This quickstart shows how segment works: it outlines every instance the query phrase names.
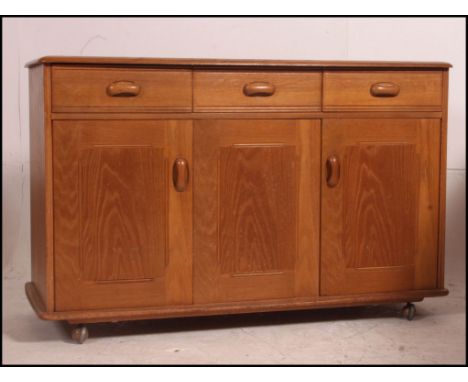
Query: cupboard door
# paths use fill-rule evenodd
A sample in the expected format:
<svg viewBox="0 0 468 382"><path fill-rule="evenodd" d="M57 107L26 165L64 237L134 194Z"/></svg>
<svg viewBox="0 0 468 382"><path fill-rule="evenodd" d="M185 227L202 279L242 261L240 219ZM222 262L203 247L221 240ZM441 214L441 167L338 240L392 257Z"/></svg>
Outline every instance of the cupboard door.
<svg viewBox="0 0 468 382"><path fill-rule="evenodd" d="M183 192L177 192L173 186L172 167L176 158L185 159L191 166L192 124L188 121L89 121L54 121L53 128L54 215L55 298L57 311L88 309L119 308L191 303L192 285L191 235L192 231L191 213L192 195L190 180Z"/></svg>
<svg viewBox="0 0 468 382"><path fill-rule="evenodd" d="M325 120L323 126L322 170L321 269L320 295L338 295L436 288L437 274L437 247L439 206L438 199L440 142L440 121L436 119L355 119L343 120Z"/></svg>
<svg viewBox="0 0 468 382"><path fill-rule="evenodd" d="M318 294L319 207L320 177L320 122L308 120L204 120L194 122L194 291L194 303L205 303L313 296Z"/></svg>

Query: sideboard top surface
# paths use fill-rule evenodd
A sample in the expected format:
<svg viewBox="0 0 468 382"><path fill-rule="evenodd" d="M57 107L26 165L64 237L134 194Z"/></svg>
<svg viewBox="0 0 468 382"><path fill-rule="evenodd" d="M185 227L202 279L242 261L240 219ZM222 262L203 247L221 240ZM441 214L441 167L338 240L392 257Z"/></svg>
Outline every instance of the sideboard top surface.
<svg viewBox="0 0 468 382"><path fill-rule="evenodd" d="M199 59L177 58L141 58L119 57L94 57L72 56L46 56L27 63L25 67L31 67L42 64L71 64L94 65L126 65L149 66L180 66L193 68L210 67L221 67L272 68L291 67L298 68L326 68L330 69L335 68L397 68L416 69L420 68L445 69L452 67L451 63L441 62L412 62L382 61L327 61L305 60L268 60L234 59Z"/></svg>

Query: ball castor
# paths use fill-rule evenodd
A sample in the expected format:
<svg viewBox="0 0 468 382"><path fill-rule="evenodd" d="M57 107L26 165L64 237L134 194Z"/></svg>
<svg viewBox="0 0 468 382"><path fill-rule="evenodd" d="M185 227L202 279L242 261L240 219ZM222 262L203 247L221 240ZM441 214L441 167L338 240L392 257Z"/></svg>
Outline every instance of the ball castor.
<svg viewBox="0 0 468 382"><path fill-rule="evenodd" d="M409 302L404 306L402 313L403 313L403 317L410 321L414 318L416 310L415 305Z"/></svg>
<svg viewBox="0 0 468 382"><path fill-rule="evenodd" d="M87 327L84 325L78 325L72 329L71 338L79 344L83 344L85 342L89 335Z"/></svg>

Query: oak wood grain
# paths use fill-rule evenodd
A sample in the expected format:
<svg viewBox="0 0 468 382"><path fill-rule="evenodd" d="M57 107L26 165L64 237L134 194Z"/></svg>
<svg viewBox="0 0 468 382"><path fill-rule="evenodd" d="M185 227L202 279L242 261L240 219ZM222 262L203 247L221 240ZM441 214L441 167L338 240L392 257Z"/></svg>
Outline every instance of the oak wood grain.
<svg viewBox="0 0 468 382"><path fill-rule="evenodd" d="M323 180L322 198L321 295L334 295L414 289L430 289L436 287L438 201L437 188L439 181L439 144L440 124L438 120L344 120L328 120L324 121L322 164L331 155L337 155L341 160L343 181L333 188L329 188Z"/></svg>
<svg viewBox="0 0 468 382"><path fill-rule="evenodd" d="M294 268L294 257L284 255L296 253L296 221L297 217L296 200L296 149L293 145L275 144L234 144L233 146L220 148L218 165L219 199L219 225L220 229L218 254L221 273L239 276L260 273L280 272Z"/></svg>
<svg viewBox="0 0 468 382"><path fill-rule="evenodd" d="M180 154L191 157L191 146L184 144L184 133L191 140L191 122L149 121L65 121L54 123L54 199L56 290L56 310L63 311L73 309L86 309L149 306L191 302L191 260L188 256L191 252L191 226L184 221L191 216L191 190L187 189L183 194L172 191L170 163ZM181 216L180 210L188 215Z"/></svg>
<svg viewBox="0 0 468 382"><path fill-rule="evenodd" d="M343 245L347 268L365 268L398 266L412 264L415 246L417 219L415 208L416 208L418 186L417 181L420 174L415 144L391 142L361 142L354 145L345 147L343 151L343 229Z"/></svg>
<svg viewBox="0 0 468 382"><path fill-rule="evenodd" d="M277 311L316 309L357 306L362 305L392 303L412 301L420 301L426 297L447 296L448 289L414 290L399 292L381 293L341 296L329 296L306 298L263 300L228 303L181 305L152 308L97 310L86 310L62 312L45 312L42 307L42 303L33 283L26 283L25 288L28 299L40 319L47 320L65 320L71 323L86 323L109 322L177 317L202 316L247 313Z"/></svg>
<svg viewBox="0 0 468 382"><path fill-rule="evenodd" d="M25 67L30 67L42 64L72 64L95 65L149 66L183 66L188 68L197 67L234 67L289 68L302 68L306 67L317 68L323 67L330 68L373 68L377 69L382 68L448 68L452 66L450 63L442 62L378 61L330 61L308 60L272 60L238 59L211 59L189 58L157 58L113 57L94 57L72 56L46 56L26 63Z"/></svg>
<svg viewBox="0 0 468 382"><path fill-rule="evenodd" d="M51 220L51 208L50 201L52 190L50 186L51 176L50 160L51 144L50 119L50 92L49 67L37 66L30 70L29 74L30 120L30 183L31 191L30 195L31 211L31 277L45 305L46 311L53 311L54 304L53 277L53 253L52 242L53 226Z"/></svg>
<svg viewBox="0 0 468 382"><path fill-rule="evenodd" d="M448 74L448 63L236 60L64 57L45 57L30 65L32 283L26 284L27 297L40 318L74 323L317 308L419 300L449 293L444 287L444 252ZM327 185L326 160L336 158L331 176L332 184ZM174 163L184 161L174 176Z"/></svg>
<svg viewBox="0 0 468 382"><path fill-rule="evenodd" d="M52 113L51 118L54 120L115 120L119 120L123 119L128 120L182 120L229 119L287 119L294 120L317 119L335 119L350 118L349 112L282 112L277 112L273 110L269 112L246 112L245 109L241 112L219 112L167 113L83 113ZM413 119L430 118L434 118L438 119L442 118L442 112L417 111L372 111L362 112L352 112L352 118L386 119L401 118Z"/></svg>
<svg viewBox="0 0 468 382"><path fill-rule="evenodd" d="M318 261L319 179L320 126L318 121L280 121L276 120L240 121L235 120L225 121L208 120L195 122L194 150L195 172L194 215L194 303L203 303L317 295Z"/></svg>
<svg viewBox="0 0 468 382"><path fill-rule="evenodd" d="M165 160L164 149L150 146L98 145L81 149L79 161L79 195L81 280L90 281L113 281L149 279L163 275L165 266L166 244L166 207Z"/></svg>
<svg viewBox="0 0 468 382"><path fill-rule="evenodd" d="M442 71L354 71L326 71L323 76L323 111L334 111L343 110L352 111L375 110L417 110L438 111L442 109ZM399 91L392 97L377 97L372 94L373 87L380 83L392 83Z"/></svg>
<svg viewBox="0 0 468 382"><path fill-rule="evenodd" d="M60 66L52 68L52 107L54 112L129 112L170 111L182 112L191 111L192 107L192 83L191 72L186 70L167 70L123 68L102 68L66 67ZM116 82L132 83L132 97L115 95L129 95L130 90L124 90L121 86L116 90L109 93L109 89L116 86Z"/></svg>
<svg viewBox="0 0 468 382"><path fill-rule="evenodd" d="M194 89L194 111L241 111L245 110L258 111L272 110L277 111L309 111L320 110L321 104L321 72L242 72L212 71L194 71L193 85ZM260 96L246 95L245 91L246 87L253 86L252 83L263 83L269 85L271 93L269 96Z"/></svg>
<svg viewBox="0 0 468 382"><path fill-rule="evenodd" d="M54 272L53 255L53 206L52 165L52 131L50 115L51 111L51 82L50 67L46 65L30 70L30 150L31 224L31 272L32 280L37 283L38 287L48 311L54 311L54 281L53 276Z"/></svg>
<svg viewBox="0 0 468 382"><path fill-rule="evenodd" d="M445 255L445 240L446 218L446 187L447 165L447 145L448 123L448 100L449 74L447 69L443 73L443 114L441 119L440 142L440 182L438 191L439 193L439 209L438 232L438 276L437 286L442 288L444 287Z"/></svg>

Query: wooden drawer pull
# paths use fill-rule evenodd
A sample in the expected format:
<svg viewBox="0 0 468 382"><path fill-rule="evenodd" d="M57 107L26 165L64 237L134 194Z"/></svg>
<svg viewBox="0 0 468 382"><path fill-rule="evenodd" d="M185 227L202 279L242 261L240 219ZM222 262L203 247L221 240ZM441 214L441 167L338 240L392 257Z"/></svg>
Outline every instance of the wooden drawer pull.
<svg viewBox="0 0 468 382"><path fill-rule="evenodd" d="M254 82L244 85L243 90L244 94L247 96L251 97L258 96L262 96L264 97L273 95L275 91L275 87L273 84L265 82Z"/></svg>
<svg viewBox="0 0 468 382"><path fill-rule="evenodd" d="M117 81L110 84L107 88L107 94L112 97L133 97L137 96L140 92L140 86L139 86L133 82L129 81Z"/></svg>
<svg viewBox="0 0 468 382"><path fill-rule="evenodd" d="M327 185L331 188L335 187L338 184L340 176L340 166L338 157L334 155L332 155L327 159L326 164L326 177Z"/></svg>
<svg viewBox="0 0 468 382"><path fill-rule="evenodd" d="M188 184L189 178L189 172L188 163L186 159L182 158L177 158L174 163L173 168L173 181L174 187L177 192L182 192L186 190Z"/></svg>
<svg viewBox="0 0 468 382"><path fill-rule="evenodd" d="M400 90L400 88L397 84L389 82L380 82L382 83L377 83L372 85L370 91L373 97L394 97L398 95Z"/></svg>

